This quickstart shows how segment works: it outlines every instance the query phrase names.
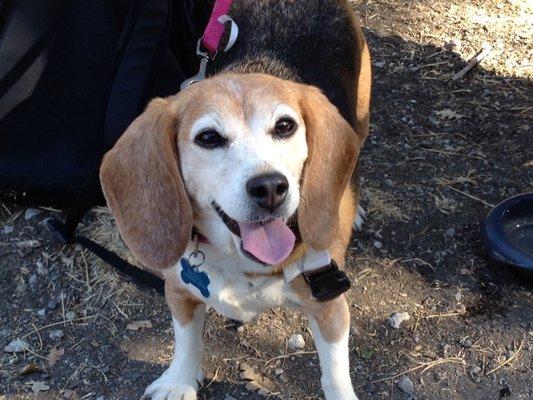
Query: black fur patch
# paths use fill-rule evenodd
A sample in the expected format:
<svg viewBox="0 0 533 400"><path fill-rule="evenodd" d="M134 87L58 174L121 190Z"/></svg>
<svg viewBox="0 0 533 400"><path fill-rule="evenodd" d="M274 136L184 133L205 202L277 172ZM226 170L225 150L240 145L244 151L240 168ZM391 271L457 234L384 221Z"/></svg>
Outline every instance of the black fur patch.
<svg viewBox="0 0 533 400"><path fill-rule="evenodd" d="M239 38L229 53L219 53L211 67L210 74L226 71L245 73L258 72L319 87L350 123L355 124L355 93L357 72L356 57L359 48L350 8L344 0L235 0L229 13L239 27Z"/></svg>

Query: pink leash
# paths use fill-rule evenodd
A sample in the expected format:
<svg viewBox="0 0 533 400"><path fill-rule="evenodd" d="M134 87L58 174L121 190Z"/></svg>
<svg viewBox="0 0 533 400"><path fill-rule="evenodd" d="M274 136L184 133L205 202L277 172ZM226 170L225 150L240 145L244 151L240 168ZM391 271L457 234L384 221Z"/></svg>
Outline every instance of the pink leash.
<svg viewBox="0 0 533 400"><path fill-rule="evenodd" d="M226 52L231 48L237 39L238 35L238 28L234 21L227 15L231 6L233 0L216 0L208 23L202 36L198 41L196 53L200 59L200 65L199 72L192 77L185 80L181 85L180 90L184 90L189 86L194 83L205 79L207 66L208 62L214 59L219 49L221 38L225 31L225 22L231 22L231 29L229 39L227 44L223 51ZM202 48L206 50L202 52Z"/></svg>
<svg viewBox="0 0 533 400"><path fill-rule="evenodd" d="M227 15L233 0L216 0L208 23L202 37L202 43L205 49L206 49L211 53L217 53L221 38L225 30L224 22L221 22L220 18Z"/></svg>

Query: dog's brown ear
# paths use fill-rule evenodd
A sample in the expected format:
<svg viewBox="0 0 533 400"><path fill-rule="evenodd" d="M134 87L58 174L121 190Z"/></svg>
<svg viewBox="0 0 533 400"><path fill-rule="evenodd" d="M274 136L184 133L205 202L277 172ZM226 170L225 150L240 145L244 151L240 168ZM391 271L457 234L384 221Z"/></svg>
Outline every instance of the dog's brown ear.
<svg viewBox="0 0 533 400"><path fill-rule="evenodd" d="M170 107L170 102L163 99L155 99L150 103L145 111L133 122L111 150L105 155L100 170L100 177L105 198L116 220L116 224L123 239L133 253L144 265L154 268L167 268L177 263L185 249L191 234L193 220L192 209L180 172L177 137L178 123L177 112Z"/></svg>
<svg viewBox="0 0 533 400"><path fill-rule="evenodd" d="M308 151L308 156L303 174L301 193L301 201L298 212L298 222L303 241L316 250L326 249L330 244L339 226L339 210L341 198L355 167L361 144L361 140L349 123L341 116L337 108L318 89L311 87L304 87L300 101L301 108L305 123Z"/></svg>

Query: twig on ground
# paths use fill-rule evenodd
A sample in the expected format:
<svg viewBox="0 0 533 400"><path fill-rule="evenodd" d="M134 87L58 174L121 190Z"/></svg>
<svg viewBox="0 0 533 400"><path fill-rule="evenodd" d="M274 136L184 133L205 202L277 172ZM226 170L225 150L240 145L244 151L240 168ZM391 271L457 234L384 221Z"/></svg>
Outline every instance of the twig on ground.
<svg viewBox="0 0 533 400"><path fill-rule="evenodd" d="M294 356L304 355L315 354L318 352L316 351L299 351L295 352L279 356L271 358L265 364L266 367L270 362L281 359L286 359L291 357Z"/></svg>
<svg viewBox="0 0 533 400"><path fill-rule="evenodd" d="M94 315L92 316L83 317L72 319L74 320L66 321L61 321L53 323L37 328L36 328L32 331L21 337L19 339L23 339L35 333L39 334L39 331L55 326L63 324L66 322L74 322L81 321L93 318L95 318L99 315Z"/></svg>
<svg viewBox="0 0 533 400"><path fill-rule="evenodd" d="M429 267L434 271L436 271L436 268L431 264L419 258L409 258L411 259L407 259L401 260L402 263L409 262L417 262L421 263L421 264Z"/></svg>
<svg viewBox="0 0 533 400"><path fill-rule="evenodd" d="M449 63L449 61L441 61L443 62L438 62L421 65L411 68L411 71L415 72L416 71L423 68L431 67L440 65Z"/></svg>
<svg viewBox="0 0 533 400"><path fill-rule="evenodd" d="M523 339L520 345L515 353L505 361L500 364L496 367L491 370L485 374L487 376L493 373L501 368L506 365L513 361L518 355L521 351L523 347L524 343L525 340Z"/></svg>
<svg viewBox="0 0 533 400"><path fill-rule="evenodd" d="M439 365L449 363L453 363L458 364L465 365L465 359L458 357L451 357L447 358L443 358L424 363L412 368L397 374L388 377L375 380L371 382L373 384L395 379L406 374L422 369L422 373Z"/></svg>
<svg viewBox="0 0 533 400"><path fill-rule="evenodd" d="M220 369L220 367L217 367L214 374L213 378L211 379L209 383L208 382L205 386L201 386L207 388L211 386L216 380L218 378L218 374Z"/></svg>
<svg viewBox="0 0 533 400"><path fill-rule="evenodd" d="M452 312L450 313L438 314L434 314L426 316L425 319L439 318L450 317L461 316L465 314L462 312Z"/></svg>
<svg viewBox="0 0 533 400"><path fill-rule="evenodd" d="M461 78L469 72L473 68L489 55L493 47L487 44L486 44L471 58L468 61L466 66L460 71L453 75L452 80L457 80Z"/></svg>
<svg viewBox="0 0 533 400"><path fill-rule="evenodd" d="M486 202L486 201L468 193L458 189L450 185L445 184L441 182L443 185L453 190L454 191L459 193L473 200L480 202L488 207L492 208L496 205Z"/></svg>

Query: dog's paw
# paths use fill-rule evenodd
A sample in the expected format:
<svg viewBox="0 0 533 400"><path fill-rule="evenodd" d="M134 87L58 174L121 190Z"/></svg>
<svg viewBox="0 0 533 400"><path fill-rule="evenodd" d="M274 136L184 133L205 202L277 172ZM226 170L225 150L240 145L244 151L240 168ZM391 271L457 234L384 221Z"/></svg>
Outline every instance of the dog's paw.
<svg viewBox="0 0 533 400"><path fill-rule="evenodd" d="M361 231L362 229L363 224L366 219L366 212L363 207L359 205L357 208L356 216L353 225L353 230L356 231Z"/></svg>
<svg viewBox="0 0 533 400"><path fill-rule="evenodd" d="M197 391L190 385L169 379L168 375L165 374L153 382L147 387L141 399L142 400L197 400Z"/></svg>

